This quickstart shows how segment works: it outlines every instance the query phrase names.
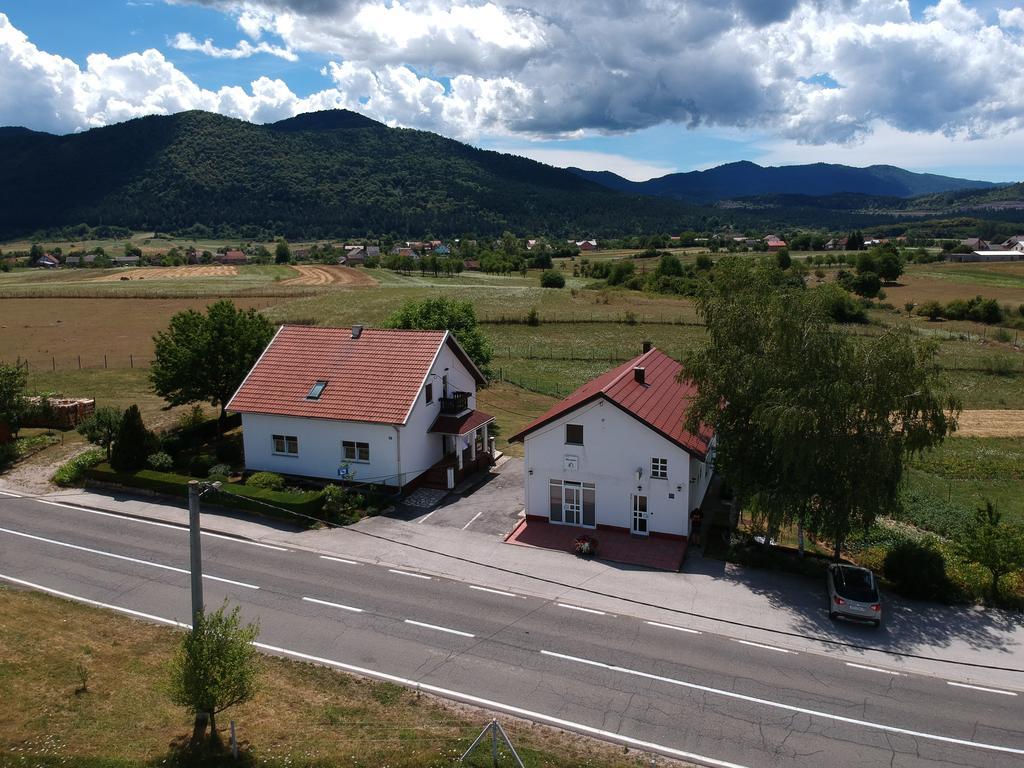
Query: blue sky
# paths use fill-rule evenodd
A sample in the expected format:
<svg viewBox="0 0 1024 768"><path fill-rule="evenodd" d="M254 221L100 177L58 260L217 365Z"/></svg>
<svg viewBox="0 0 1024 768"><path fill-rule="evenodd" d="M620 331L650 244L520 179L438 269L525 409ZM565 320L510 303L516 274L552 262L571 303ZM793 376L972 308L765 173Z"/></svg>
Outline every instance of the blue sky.
<svg viewBox="0 0 1024 768"><path fill-rule="evenodd" d="M634 0L628 14L615 14L619 4L588 0L568 4L534 0L251 0L0 0L0 122L56 132L82 130L144 114L200 108L264 123L314 109L345 107L389 123L431 130L480 146L527 155L554 165L609 169L637 179L742 160L771 164L804 162L889 163L917 170L1003 181L1024 180L1024 11L1012 2L942 0Z"/></svg>

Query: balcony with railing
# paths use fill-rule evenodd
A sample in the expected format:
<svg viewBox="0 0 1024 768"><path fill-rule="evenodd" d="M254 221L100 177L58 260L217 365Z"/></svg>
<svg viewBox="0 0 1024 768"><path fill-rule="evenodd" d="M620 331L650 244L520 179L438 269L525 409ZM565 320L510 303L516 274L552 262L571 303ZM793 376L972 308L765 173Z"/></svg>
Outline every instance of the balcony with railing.
<svg viewBox="0 0 1024 768"><path fill-rule="evenodd" d="M460 391L451 391L448 396L439 398L440 403L441 414L456 415L461 414L469 409L469 399L472 393Z"/></svg>

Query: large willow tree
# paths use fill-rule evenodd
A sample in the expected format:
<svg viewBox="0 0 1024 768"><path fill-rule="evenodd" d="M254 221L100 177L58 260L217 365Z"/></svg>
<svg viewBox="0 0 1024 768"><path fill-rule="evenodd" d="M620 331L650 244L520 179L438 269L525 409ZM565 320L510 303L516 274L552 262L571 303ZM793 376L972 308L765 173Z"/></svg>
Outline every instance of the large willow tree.
<svg viewBox="0 0 1024 768"><path fill-rule="evenodd" d="M806 288L792 282L771 262L729 257L718 263L713 280L697 303L708 329L708 341L686 358L685 373L701 390L687 416L691 429L700 421L713 427L718 437L717 467L732 482L738 502L755 507L765 517L770 531L792 522L833 542L836 560L849 533L893 509L906 455L938 445L956 426L960 404L946 393L933 342L922 342L907 328L879 328L876 332L857 336L834 324L828 313L839 287Z"/></svg>

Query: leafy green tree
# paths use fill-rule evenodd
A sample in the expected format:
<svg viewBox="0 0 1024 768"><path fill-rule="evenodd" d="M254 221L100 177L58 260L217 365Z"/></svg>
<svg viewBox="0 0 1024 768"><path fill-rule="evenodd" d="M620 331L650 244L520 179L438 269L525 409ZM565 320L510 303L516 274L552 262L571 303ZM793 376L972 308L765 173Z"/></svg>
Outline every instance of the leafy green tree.
<svg viewBox="0 0 1024 768"><path fill-rule="evenodd" d="M6 423L13 433L17 433L26 409L24 394L27 384L27 371L24 367L17 365L0 363L0 423Z"/></svg>
<svg viewBox="0 0 1024 768"><path fill-rule="evenodd" d="M904 269L904 264L903 260L897 253L887 252L881 255L878 260L878 275L885 281L889 283L895 282L903 273Z"/></svg>
<svg viewBox="0 0 1024 768"><path fill-rule="evenodd" d="M972 519L966 526L957 545L958 552L967 560L985 568L991 574L990 595L993 602L999 599L999 582L1003 576L1024 568L1024 528L1003 522L1002 517L991 502L987 501L984 507L976 509Z"/></svg>
<svg viewBox="0 0 1024 768"><path fill-rule="evenodd" d="M792 264L792 260L788 249L783 248L775 253L776 262L778 267L783 270L789 269Z"/></svg>
<svg viewBox="0 0 1024 768"><path fill-rule="evenodd" d="M873 298L878 296L881 289L881 281L878 274L874 272L864 272L853 277L851 283L852 290L859 295L869 298Z"/></svg>
<svg viewBox="0 0 1024 768"><path fill-rule="evenodd" d="M854 336L833 325L829 314L832 292L786 285L782 271L769 262L754 263L730 256L717 264L716 277L697 302L708 329L708 340L684 359L685 375L697 385L698 393L685 419L689 429L710 426L718 440L717 463L742 504L756 503L772 530L794 522L811 532L832 539L837 559L847 536L856 527L869 526L876 516L894 508L905 455L937 445L955 425L960 403L945 394L934 342L920 342L906 329L892 329L873 337Z"/></svg>
<svg viewBox="0 0 1024 768"><path fill-rule="evenodd" d="M656 271L656 275L675 277L682 276L683 272L683 267L678 257L674 254L667 252L661 255Z"/></svg>
<svg viewBox="0 0 1024 768"><path fill-rule="evenodd" d="M278 239L275 249L275 263L280 264L288 264L291 260L291 251L288 243L283 237Z"/></svg>
<svg viewBox="0 0 1024 768"><path fill-rule="evenodd" d="M565 285L565 277L557 270L546 270L541 274L540 283L543 288L563 288Z"/></svg>
<svg viewBox="0 0 1024 768"><path fill-rule="evenodd" d="M249 701L258 691L261 666L259 655L253 644L260 631L258 623L242 625L238 606L228 613L226 601L217 611L209 614L200 613L193 617L193 627L183 638L172 663L169 688L172 701L193 711L195 716L191 745L195 749L203 744L209 726L209 743L217 750L223 746L216 728L216 717L230 707Z"/></svg>
<svg viewBox="0 0 1024 768"><path fill-rule="evenodd" d="M220 300L207 308L205 315L193 310L178 313L172 317L168 329L154 336L155 356L150 372L150 380L156 393L173 405L208 402L220 409L220 420L224 419L226 405L273 336L273 327L267 319L253 309L240 310L229 300Z"/></svg>
<svg viewBox="0 0 1024 768"><path fill-rule="evenodd" d="M146 429L140 412L137 405L133 404L126 409L123 415L110 452L110 458L111 466L118 471L133 472L145 467L146 459L155 447L156 440L153 434Z"/></svg>
<svg viewBox="0 0 1024 768"><path fill-rule="evenodd" d="M390 316L384 324L389 328L429 330L446 330L450 331L475 364L487 375L493 354L493 350L490 343L478 326L474 308L470 301L451 299L444 296L416 301L410 301Z"/></svg>
<svg viewBox="0 0 1024 768"><path fill-rule="evenodd" d="M118 409L111 407L101 407L96 409L92 415L78 425L77 431L91 443L105 449L107 462L111 460L112 447L121 427L124 414Z"/></svg>

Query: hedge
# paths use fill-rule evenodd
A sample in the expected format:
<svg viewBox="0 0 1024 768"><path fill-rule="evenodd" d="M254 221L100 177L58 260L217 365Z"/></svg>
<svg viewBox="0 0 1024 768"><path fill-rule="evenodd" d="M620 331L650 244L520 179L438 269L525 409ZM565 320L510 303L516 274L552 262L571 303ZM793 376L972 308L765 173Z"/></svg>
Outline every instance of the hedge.
<svg viewBox="0 0 1024 768"><path fill-rule="evenodd" d="M281 519L309 527L313 522L288 512L320 518L323 504L322 492L293 492L285 490L277 491L232 484L227 492L219 493L209 499L209 503L224 507L252 512L269 517ZM178 474L148 470L141 470L135 473L116 472L105 462L86 471L86 481L140 489L178 498L187 498L188 484L193 478Z"/></svg>

